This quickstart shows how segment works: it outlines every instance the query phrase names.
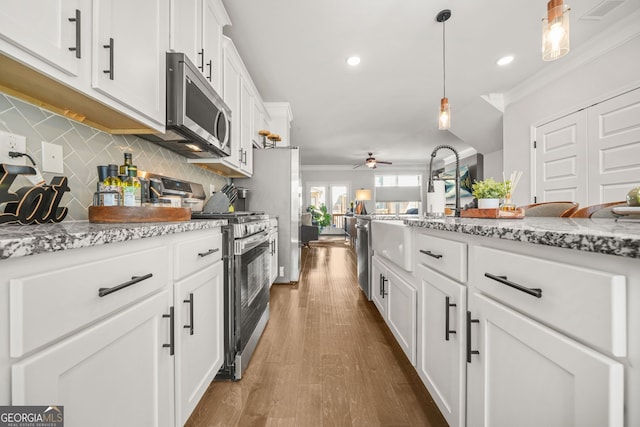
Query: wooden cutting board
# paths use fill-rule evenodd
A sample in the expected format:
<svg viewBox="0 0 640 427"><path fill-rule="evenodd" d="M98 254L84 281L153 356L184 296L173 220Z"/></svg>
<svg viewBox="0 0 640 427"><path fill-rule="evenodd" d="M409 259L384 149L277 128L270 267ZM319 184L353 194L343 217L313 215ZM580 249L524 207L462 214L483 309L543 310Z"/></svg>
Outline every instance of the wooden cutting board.
<svg viewBox="0 0 640 427"><path fill-rule="evenodd" d="M501 219L521 219L525 216L523 208L519 208L514 211L504 211L497 209L464 209L460 211L460 217L471 218L478 218Z"/></svg>
<svg viewBox="0 0 640 427"><path fill-rule="evenodd" d="M88 210L89 218L89 222L96 223L137 223L160 222L166 222L187 221L191 219L191 208L159 207L136 207L114 206L90 206Z"/></svg>

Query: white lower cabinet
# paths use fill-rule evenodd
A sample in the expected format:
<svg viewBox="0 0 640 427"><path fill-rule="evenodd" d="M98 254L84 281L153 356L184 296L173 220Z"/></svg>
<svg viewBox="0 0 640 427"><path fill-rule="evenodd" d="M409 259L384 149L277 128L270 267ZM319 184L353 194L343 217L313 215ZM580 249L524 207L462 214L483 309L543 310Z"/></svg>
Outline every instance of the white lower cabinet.
<svg viewBox="0 0 640 427"><path fill-rule="evenodd" d="M465 325L466 311L466 287L420 264L418 270L419 283L418 288L418 331L417 340L418 346L416 367L420 377L450 426L457 427L465 425L466 382L466 361L465 357L466 331Z"/></svg>
<svg viewBox="0 0 640 427"><path fill-rule="evenodd" d="M415 367L416 359L417 298L417 292L414 286L407 280L403 278L391 267L386 265L374 255L372 259L372 299L401 347L411 362Z"/></svg>
<svg viewBox="0 0 640 427"><path fill-rule="evenodd" d="M223 331L224 325L223 315L224 279L223 261L219 260L214 264L175 284L176 352L176 414L178 427L184 425L223 363L224 341Z"/></svg>
<svg viewBox="0 0 640 427"><path fill-rule="evenodd" d="M470 318L469 323L470 345L468 352L472 362L468 364L467 413L467 426L506 426L517 425L522 427L611 426L623 426L624 380L623 365L481 294L471 293L469 301Z"/></svg>
<svg viewBox="0 0 640 427"><path fill-rule="evenodd" d="M125 426L173 426L173 358L170 354L171 350L170 323L172 319L168 317L173 293L166 289L96 325L92 326L17 363L12 366L12 405L64 405L65 426L71 427L92 426L100 427Z"/></svg>

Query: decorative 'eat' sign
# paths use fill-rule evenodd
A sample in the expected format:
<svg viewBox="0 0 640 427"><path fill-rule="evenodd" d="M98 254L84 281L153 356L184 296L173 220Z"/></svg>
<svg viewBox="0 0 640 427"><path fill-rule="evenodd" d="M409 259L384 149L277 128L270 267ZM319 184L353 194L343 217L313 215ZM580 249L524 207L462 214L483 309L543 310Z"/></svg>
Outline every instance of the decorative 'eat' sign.
<svg viewBox="0 0 640 427"><path fill-rule="evenodd" d="M4 210L0 215L0 224L17 222L24 225L49 223L62 221L66 216L68 211L67 207L58 207L63 194L71 189L67 186L68 179L64 177L54 177L49 185L22 187L15 194L8 190L18 175L35 175L36 171L32 167L24 166L0 164L0 206L6 203Z"/></svg>

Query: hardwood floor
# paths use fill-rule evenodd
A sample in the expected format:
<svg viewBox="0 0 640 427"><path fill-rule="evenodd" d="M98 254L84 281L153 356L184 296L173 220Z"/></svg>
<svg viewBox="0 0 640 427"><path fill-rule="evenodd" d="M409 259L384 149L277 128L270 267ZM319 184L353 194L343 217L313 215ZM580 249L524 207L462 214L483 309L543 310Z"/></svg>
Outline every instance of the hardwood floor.
<svg viewBox="0 0 640 427"><path fill-rule="evenodd" d="M302 251L302 273L298 285L274 285L271 290L271 317L245 374L240 382L213 382L186 425L190 427L235 426L441 426L447 425L413 368L372 303L366 300L357 283L355 255L346 243L341 239L314 242Z"/></svg>

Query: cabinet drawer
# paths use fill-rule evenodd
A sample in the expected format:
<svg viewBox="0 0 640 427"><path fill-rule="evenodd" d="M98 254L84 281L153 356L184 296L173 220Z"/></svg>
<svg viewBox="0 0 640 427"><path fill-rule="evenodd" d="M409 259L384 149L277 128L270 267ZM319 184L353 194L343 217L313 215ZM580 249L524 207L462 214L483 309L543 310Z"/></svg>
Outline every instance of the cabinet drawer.
<svg viewBox="0 0 640 427"><path fill-rule="evenodd" d="M474 251L471 284L486 294L554 328L611 353L616 356L626 356L626 276L576 266L484 247L476 247ZM533 295L540 289L540 297Z"/></svg>
<svg viewBox="0 0 640 427"><path fill-rule="evenodd" d="M468 244L423 234L419 234L417 239L416 256L419 264L425 265L458 281L464 283L467 281L467 245Z"/></svg>
<svg viewBox="0 0 640 427"><path fill-rule="evenodd" d="M170 281L170 255L168 246L140 245L136 242L127 242L127 253L122 252L122 245L107 245L96 251L81 249L69 251L68 255L74 259L74 265L38 274L11 279L9 283L10 301L10 356L17 357L79 329L108 315L168 285ZM99 297L99 289L112 289L111 293Z"/></svg>
<svg viewBox="0 0 640 427"><path fill-rule="evenodd" d="M222 259L222 233L218 230L209 230L199 233L197 237L192 237L175 245L175 264L174 279L179 280Z"/></svg>

